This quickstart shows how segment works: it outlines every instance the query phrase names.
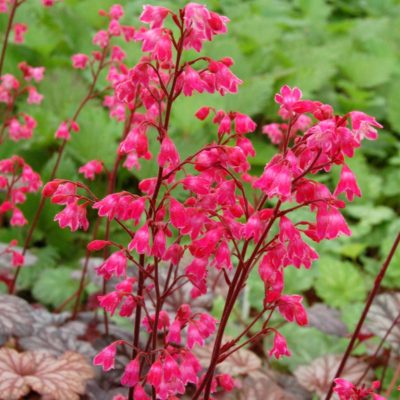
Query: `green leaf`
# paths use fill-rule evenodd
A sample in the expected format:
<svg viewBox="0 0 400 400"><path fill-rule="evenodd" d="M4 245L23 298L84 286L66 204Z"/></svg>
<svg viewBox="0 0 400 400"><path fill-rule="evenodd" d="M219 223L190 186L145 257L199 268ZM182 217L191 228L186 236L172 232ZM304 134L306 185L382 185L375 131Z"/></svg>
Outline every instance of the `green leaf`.
<svg viewBox="0 0 400 400"><path fill-rule="evenodd" d="M396 60L390 51L380 52L373 54L358 51L354 51L348 55L341 66L343 73L357 85L361 87L370 88L387 82L390 78L396 66Z"/></svg>
<svg viewBox="0 0 400 400"><path fill-rule="evenodd" d="M308 364L316 358L328 354L339 354L343 352L347 345L347 339L338 338L333 336L327 335L315 328L302 327L300 328L291 324L286 324L278 330L286 337L288 347L292 355L279 360L279 364L287 365L291 371L297 368L298 366Z"/></svg>
<svg viewBox="0 0 400 400"><path fill-rule="evenodd" d="M328 257L323 257L318 262L318 274L315 285L316 293L329 305L335 307L343 307L347 304L356 301L361 301L365 298L367 291L365 282L361 274L352 263L344 262Z"/></svg>
<svg viewBox="0 0 400 400"><path fill-rule="evenodd" d="M304 292L312 287L315 279L317 271L312 265L311 269L307 270L303 268L299 269L292 267L287 267L285 270L285 287L284 291L288 294L292 294L300 292Z"/></svg>
<svg viewBox="0 0 400 400"><path fill-rule="evenodd" d="M55 307L59 306L77 290L79 283L71 277L72 271L71 269L64 267L60 267L56 269L47 269L42 272L33 287L32 293L34 297L42 303L48 305Z"/></svg>

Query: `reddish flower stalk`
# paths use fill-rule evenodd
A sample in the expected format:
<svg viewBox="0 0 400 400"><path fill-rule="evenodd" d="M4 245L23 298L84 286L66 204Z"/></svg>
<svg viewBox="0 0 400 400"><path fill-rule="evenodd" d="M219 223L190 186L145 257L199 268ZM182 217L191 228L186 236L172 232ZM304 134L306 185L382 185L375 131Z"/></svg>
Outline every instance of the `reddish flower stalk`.
<svg viewBox="0 0 400 400"><path fill-rule="evenodd" d="M101 57L96 70L93 75L92 83L90 85L87 93L80 103L73 116L71 121L77 121L81 112L87 103L92 99L98 79L104 67L105 62L109 49L107 46L102 50ZM46 201L46 198L42 196L33 219L28 230L23 247L22 254L25 255L30 245L32 238L34 232L38 223ZM60 145L57 152L58 152L56 161L52 169L50 176L50 181L56 177L68 140L64 139ZM16 287L16 283L22 267L18 267L15 272L10 288L9 293L13 294Z"/></svg>
<svg viewBox="0 0 400 400"><path fill-rule="evenodd" d="M333 394L334 386L334 380L340 377L345 367L347 361L350 356L366 318L369 310L372 304L374 299L378 293L382 280L384 277L393 257L400 242L400 232L395 239L389 253L378 274L375 279L374 286L370 292L362 313L346 350L333 380L330 387L325 400L329 400Z"/></svg>
<svg viewBox="0 0 400 400"><path fill-rule="evenodd" d="M16 1L12 4L11 9L9 16L4 38L2 49L0 57L0 77L2 74L3 68L7 49L9 41L10 34L12 29L13 23L16 14L17 8L26 0L19 0L21 1Z"/></svg>
<svg viewBox="0 0 400 400"><path fill-rule="evenodd" d="M358 380L356 384L356 386L360 385L365 377L366 377L369 371L372 367L373 362L377 357L382 348L390 334L400 321L400 311L397 316L393 321L389 328L387 330L385 334L380 341L375 351L371 357L369 357L372 361L368 363L368 365L363 374Z"/></svg>

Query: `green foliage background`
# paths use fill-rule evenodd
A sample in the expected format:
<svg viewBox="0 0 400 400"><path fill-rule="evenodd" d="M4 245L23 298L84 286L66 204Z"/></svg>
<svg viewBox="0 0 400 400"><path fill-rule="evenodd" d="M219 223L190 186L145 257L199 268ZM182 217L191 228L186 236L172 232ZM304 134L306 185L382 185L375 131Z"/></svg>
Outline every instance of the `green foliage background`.
<svg viewBox="0 0 400 400"><path fill-rule="evenodd" d="M377 142L368 142L349 164L358 177L363 196L347 207L345 213L353 232L353 237L318 245L321 258L310 272L288 270L287 293L302 293L341 310L350 328L355 324L358 312L383 258L387 253L395 234L400 228L400 141L400 2L396 0L207 0L207 6L230 17L229 34L204 47L204 54L214 57L232 56L236 63L233 70L244 82L238 95L220 98L203 95L186 98L176 104L171 127L173 135L185 155L191 153L216 134L211 125L196 122L192 115L202 104L249 113L260 125L277 120L273 95L283 83L300 87L306 97L332 104L338 114L357 109L375 116L385 127ZM33 66L42 65L46 66L46 77L39 89L46 97L41 107L20 105L38 120L39 127L33 140L19 143L8 142L0 148L1 158L18 152L47 179L54 161L54 132L61 121L71 115L82 97L89 79L87 71L80 73L71 69L70 58L73 53L92 51L91 38L96 29L103 28L103 19L97 14L100 8L106 9L114 2L110 0L66 0L50 9L41 8L39 0L29 0L18 12L17 21L30 24L25 45L10 45L4 72L16 73L16 64L24 59ZM36 266L23 270L21 286L31 290L35 298L51 306L57 306L74 291L74 285L70 272L78 268L77 258L82 255L87 237L81 233L72 235L52 221L56 208L47 205L35 235L35 251L39 258ZM91 159L99 158L111 165L122 126L111 121L99 102L93 102L80 117L81 130L69 145L58 177L77 179L77 168ZM254 171L260 172L275 150L264 136L257 132L254 136L257 155L252 161ZM126 173L121 176L119 185L134 191L139 178L154 174L154 165L147 162L135 178ZM385 289L400 288L400 252L398 252L384 281ZM120 0L126 11L124 22L136 25L143 1ZM338 350L329 338L319 331L315 336L316 349L321 354ZM256 276L250 281L250 306L257 308L262 289ZM1 242L17 236L22 242L24 230L0 229ZM32 219L39 197L33 197L23 206L27 217ZM138 46L126 46L131 66L139 56ZM184 1L152 1L173 8L184 5ZM310 339L297 336L299 350ZM4 32L6 16L0 15L0 32ZM340 172L335 170L332 181L326 182L333 187ZM96 188L101 192L104 188L104 182L99 182ZM298 358L294 357L288 368L294 367Z"/></svg>

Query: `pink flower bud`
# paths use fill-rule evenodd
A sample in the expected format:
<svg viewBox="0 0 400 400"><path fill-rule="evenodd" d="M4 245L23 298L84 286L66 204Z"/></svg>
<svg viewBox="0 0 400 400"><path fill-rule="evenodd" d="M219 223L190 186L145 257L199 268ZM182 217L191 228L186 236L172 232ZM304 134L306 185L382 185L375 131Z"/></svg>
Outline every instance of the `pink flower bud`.
<svg viewBox="0 0 400 400"><path fill-rule="evenodd" d="M279 332L275 331L274 341L273 343L273 347L270 351L269 354L270 357L275 356L277 360L278 359L283 356L290 356L291 354L287 347L286 339Z"/></svg>
<svg viewBox="0 0 400 400"><path fill-rule="evenodd" d="M139 382L140 364L138 357L134 358L136 359L130 361L125 368L124 374L123 375L121 379L121 384L125 386L132 387L134 386Z"/></svg>
<svg viewBox="0 0 400 400"><path fill-rule="evenodd" d="M89 57L85 54L77 53L79 54L76 54L71 57L73 65L73 68L78 69L84 69L86 68L89 61Z"/></svg>
<svg viewBox="0 0 400 400"><path fill-rule="evenodd" d="M92 252L93 251L98 251L111 244L111 242L110 241L102 240L94 240L87 244L87 249Z"/></svg>

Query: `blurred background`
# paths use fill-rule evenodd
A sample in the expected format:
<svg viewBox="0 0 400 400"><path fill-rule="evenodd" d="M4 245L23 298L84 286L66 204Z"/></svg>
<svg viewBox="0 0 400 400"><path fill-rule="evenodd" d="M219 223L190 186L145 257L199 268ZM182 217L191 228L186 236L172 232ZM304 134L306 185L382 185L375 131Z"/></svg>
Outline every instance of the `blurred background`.
<svg viewBox="0 0 400 400"><path fill-rule="evenodd" d="M332 104L338 115L353 110L361 110L376 117L384 127L377 142L367 142L348 164L358 177L363 196L349 205L344 211L354 236L319 245L320 259L308 273L293 269L287 272L286 293L302 293L309 303L322 302L340 312L342 319L350 330L354 327L374 278L400 226L400 1L396 0L212 0L204 1L210 8L231 18L228 35L219 37L204 48L203 54L216 58L230 56L236 61L233 70L244 82L237 95L223 97L199 95L176 102L171 125L172 136L185 154L193 153L203 143L212 139L216 134L214 126L194 120L194 113L200 106L207 105L250 114L259 125L279 120L273 97L282 85L298 86L303 92L304 97ZM71 116L83 96L90 78L88 71L73 71L70 58L75 53L90 53L93 49L91 41L95 30L103 29L104 19L98 15L99 8L108 9L114 0L67 0L49 9L43 8L39 1L29 0L18 11L16 21L29 23L25 45L10 44L4 71L18 75L16 65L24 60L33 66L46 66L46 75L38 90L46 96L40 107L21 104L20 109L34 115L39 125L32 140L16 143L9 141L0 147L0 159L15 154L21 154L46 181L55 160L54 151L57 147L53 135L61 121ZM33 254L37 257L35 264L22 270L20 288L35 299L54 309L75 291L78 283L76 274L88 237L86 233L71 234L53 222L54 214L60 210L47 205L35 234ZM111 166L122 127L110 118L98 99L87 106L79 121L81 132L75 135L68 146L58 177L73 179L84 179L77 174L78 167L93 159L101 159ZM327 333L320 327L313 326L302 329L291 329L287 326L282 328L293 350L293 357L281 361L291 370L323 354L343 351L348 340ZM252 159L253 172L259 173L276 150L259 130L253 137L258 155ZM135 192L139 179L154 175L154 163L149 162L137 173L122 172L118 186ZM384 290L388 291L400 288L400 253L398 251L384 280ZM259 300L263 295L263 286L256 274L250 281L246 303L247 309L260 307ZM123 23L139 26L137 18L145 1L119 0L126 12ZM25 230L2 227L0 231L0 242L7 242L16 236L22 244ZM22 209L29 220L34 213L40 196L31 196ZM123 47L128 53L128 66L134 66L140 53L136 44ZM154 1L150 3L177 9L184 1ZM99 194L104 190L105 181L101 178L93 185ZM6 16L0 14L0 33L5 31ZM333 188L340 170L334 170L332 182L324 181ZM216 314L223 303L223 298L217 298L214 307ZM90 285L86 289L88 294L98 290ZM0 292L6 289L0 282Z"/></svg>

